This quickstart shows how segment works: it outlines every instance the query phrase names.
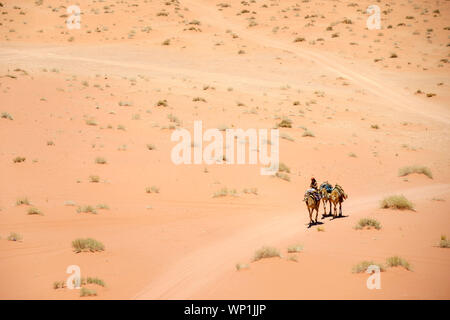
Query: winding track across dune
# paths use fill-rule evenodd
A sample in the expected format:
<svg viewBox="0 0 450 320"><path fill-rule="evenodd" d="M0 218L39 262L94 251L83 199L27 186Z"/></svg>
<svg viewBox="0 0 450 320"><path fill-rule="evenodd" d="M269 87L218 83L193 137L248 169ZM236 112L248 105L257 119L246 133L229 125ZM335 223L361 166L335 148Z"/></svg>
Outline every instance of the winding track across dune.
<svg viewBox="0 0 450 320"><path fill-rule="evenodd" d="M239 259L248 259L255 249L264 244L275 245L283 240L305 232L308 220L304 206L299 200L299 211L284 213L262 222L258 225L245 227L224 240L206 244L199 249L180 258L178 262L168 267L167 271L148 284L132 298L139 299L182 299L191 297L194 293L218 279L225 271L230 270ZM450 124L450 119L447 112L443 112L443 107L428 103L426 108L416 108L424 102L411 95L406 95L393 89L386 80L375 74L366 74L358 70L347 61L322 52L313 51L288 43L275 40L234 23L232 27L240 36L264 46L293 52L299 57L313 61L322 68L339 76L343 76L360 88L369 91L391 107L424 116L444 124ZM54 47L47 50L37 48L27 51L8 48L0 49L0 61L27 61L31 63L38 59L48 61L76 61L97 65L113 66L125 69L151 70L166 77L174 73L181 75L189 75L193 70L177 67L173 69L166 66L159 66L151 62L144 64L110 59L106 56L99 55L95 58L79 57L76 51L69 48ZM212 6L194 1L183 1L189 8L200 16L204 22L224 30L228 28L230 23ZM420 200L450 192L450 184L437 184L428 186L398 191L412 200ZM376 207L382 194L374 194L369 196L358 198L350 198L344 205L345 211L355 216L363 210ZM238 81L240 77L232 74L217 74L213 72L195 70L197 75L204 75L211 79L222 77L232 81ZM278 83L249 77L246 82L255 84L278 85ZM337 220L329 223L344 224L344 221Z"/></svg>

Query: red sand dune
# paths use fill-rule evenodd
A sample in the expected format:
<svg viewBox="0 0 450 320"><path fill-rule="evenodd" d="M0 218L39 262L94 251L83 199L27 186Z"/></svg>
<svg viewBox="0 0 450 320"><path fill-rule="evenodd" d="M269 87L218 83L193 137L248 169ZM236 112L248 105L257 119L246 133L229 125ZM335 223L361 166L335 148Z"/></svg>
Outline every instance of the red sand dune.
<svg viewBox="0 0 450 320"><path fill-rule="evenodd" d="M66 29L67 5L55 0L2 2L0 32L0 262L0 299L448 299L450 295L450 250L438 246L442 234L450 237L449 88L449 1L391 1L379 3L382 30L366 29L368 1L214 1L201 0L97 2L89 0L78 0L81 11L81 29ZM192 132L195 120L202 120L204 128L274 128L284 117L292 120L292 128L280 128L280 161L289 167L288 180L260 175L261 165L175 165L171 160L171 132L182 127ZM309 217L302 197L312 178L342 185L350 197L343 203L344 219L319 218L323 225L308 227ZM382 263L390 256L400 256L410 263L412 270L394 266L381 273L381 291L366 288L367 273L352 274L352 267L365 260ZM68 265L79 265L82 277L99 277L107 286L85 285L98 295L80 298L80 290L53 289L54 281L66 281ZM402 194L415 205L415 210L380 209L380 200L392 194ZM73 239L91 237L105 244L105 251L75 253L71 245ZM277 248L282 256L251 262L255 251L264 245ZM399 177L399 168L415 165L425 166L434 174L432 178L417 173ZM358 220L367 217L376 219L383 227L379 230L354 230ZM97 209L97 214L76 212L79 206L104 204L110 209ZM224 187L237 190L237 196L212 197ZM300 253L287 253L288 246L302 244L304 248ZM11 231L22 235L22 241L7 241ZM43 215L27 215L29 207L39 208ZM27 197L31 205L16 205L18 198ZM146 193L150 186L159 187L159 192ZM236 263L248 264L248 268L236 270ZM105 157L107 164L95 163L97 157ZM99 177L99 183L89 182L92 175ZM25 162L13 162L16 157L25 157ZM243 191L257 187L256 194ZM165 99L168 105L156 105Z"/></svg>

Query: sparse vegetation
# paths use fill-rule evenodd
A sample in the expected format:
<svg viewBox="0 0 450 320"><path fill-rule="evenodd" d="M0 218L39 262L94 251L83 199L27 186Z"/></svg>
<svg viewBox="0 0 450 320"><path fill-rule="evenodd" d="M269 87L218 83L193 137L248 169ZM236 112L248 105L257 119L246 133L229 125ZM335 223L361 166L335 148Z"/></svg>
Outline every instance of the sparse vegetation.
<svg viewBox="0 0 450 320"><path fill-rule="evenodd" d="M72 246L74 250L76 253L85 252L93 252L104 251L105 247L102 243L94 239L90 238L79 238L72 241Z"/></svg>
<svg viewBox="0 0 450 320"><path fill-rule="evenodd" d="M302 133L302 137L315 137L314 133L308 130L304 130L303 135Z"/></svg>
<svg viewBox="0 0 450 320"><path fill-rule="evenodd" d="M288 250L287 248L288 253L297 253L303 251L303 245L299 244L295 245L293 245L288 247Z"/></svg>
<svg viewBox="0 0 450 320"><path fill-rule="evenodd" d="M100 177L96 175L90 175L89 177L89 181L92 183L98 183L100 181Z"/></svg>
<svg viewBox="0 0 450 320"><path fill-rule="evenodd" d="M100 164L106 164L107 162L108 161L104 158L102 157L98 157L95 159L95 163Z"/></svg>
<svg viewBox="0 0 450 320"><path fill-rule="evenodd" d="M275 175L277 177L283 180L290 182L290 178L288 174L281 172L278 171Z"/></svg>
<svg viewBox="0 0 450 320"><path fill-rule="evenodd" d="M13 120L13 117L7 112L2 112L1 114L1 118L11 120Z"/></svg>
<svg viewBox="0 0 450 320"><path fill-rule="evenodd" d="M227 187L223 187L218 191L213 194L213 198L222 197L229 196L227 195L233 196L237 196L237 190L235 189L228 189Z"/></svg>
<svg viewBox="0 0 450 320"><path fill-rule="evenodd" d="M283 172L290 173L290 168L286 165L284 163L280 162L279 164L279 168L278 170L279 172Z"/></svg>
<svg viewBox="0 0 450 320"><path fill-rule="evenodd" d="M30 203L27 197L23 197L21 198L20 198L16 200L16 204L17 206L24 205L30 205Z"/></svg>
<svg viewBox="0 0 450 320"><path fill-rule="evenodd" d="M369 266L374 265L378 266L381 272L385 272L385 268L382 264L376 263L372 261L363 261L353 267L352 270L353 273L361 273L366 272Z"/></svg>
<svg viewBox="0 0 450 320"><path fill-rule="evenodd" d="M43 215L43 213L38 209L34 207L30 207L32 208L29 208L27 212L29 216L30 215Z"/></svg>
<svg viewBox="0 0 450 320"><path fill-rule="evenodd" d="M284 118L280 123L279 122L277 126L281 128L292 128L292 120L288 119L289 118Z"/></svg>
<svg viewBox="0 0 450 320"><path fill-rule="evenodd" d="M20 163L25 161L27 159L24 157L18 156L14 158L13 161L15 163Z"/></svg>
<svg viewBox="0 0 450 320"><path fill-rule="evenodd" d="M80 297L89 296L96 296L97 294L95 290L82 287L80 291Z"/></svg>
<svg viewBox="0 0 450 320"><path fill-rule="evenodd" d="M257 261L266 258L277 257L281 257L281 255L277 248L270 247L264 246L256 251L254 255L253 261Z"/></svg>
<svg viewBox="0 0 450 320"><path fill-rule="evenodd" d="M89 205L82 205L84 206L80 206L77 208L77 212L80 213L90 213L97 214L97 212L95 208L93 206Z"/></svg>
<svg viewBox="0 0 450 320"><path fill-rule="evenodd" d="M21 234L15 232L11 232L9 236L8 235L7 240L12 241L21 241L23 238Z"/></svg>
<svg viewBox="0 0 450 320"><path fill-rule="evenodd" d="M440 244L439 242L439 247L444 248L450 248L450 239L449 241L445 235L441 235Z"/></svg>
<svg viewBox="0 0 450 320"><path fill-rule="evenodd" d="M105 282L103 280L96 277L88 277L86 281L88 285L89 284L95 284L100 286L105 287Z"/></svg>
<svg viewBox="0 0 450 320"><path fill-rule="evenodd" d="M381 201L381 208L406 209L409 210L414 210L414 206L405 196L401 195L394 195L392 196L387 197Z"/></svg>
<svg viewBox="0 0 450 320"><path fill-rule="evenodd" d="M411 267L409 263L404 259L398 256L393 256L386 259L386 263L388 267L393 267L400 266L406 269L407 270L411 270Z"/></svg>
<svg viewBox="0 0 450 320"><path fill-rule="evenodd" d="M362 229L366 227L370 228L374 228L378 230L381 229L381 225L377 220L370 218L364 218L360 219L354 228L360 230L358 229Z"/></svg>
<svg viewBox="0 0 450 320"><path fill-rule="evenodd" d="M398 175L401 177L406 176L410 174L416 173L419 174L423 174L430 178L431 180L433 177L431 171L428 167L423 166L419 166L415 165L417 166L408 166L400 168L399 171Z"/></svg>
<svg viewBox="0 0 450 320"><path fill-rule="evenodd" d="M146 189L146 193L159 193L159 188L156 186L150 186L152 187L147 187Z"/></svg>
<svg viewBox="0 0 450 320"><path fill-rule="evenodd" d="M237 263L236 266L236 270L238 270L238 271L243 269L247 269L250 267L248 266L250 265L246 264Z"/></svg>

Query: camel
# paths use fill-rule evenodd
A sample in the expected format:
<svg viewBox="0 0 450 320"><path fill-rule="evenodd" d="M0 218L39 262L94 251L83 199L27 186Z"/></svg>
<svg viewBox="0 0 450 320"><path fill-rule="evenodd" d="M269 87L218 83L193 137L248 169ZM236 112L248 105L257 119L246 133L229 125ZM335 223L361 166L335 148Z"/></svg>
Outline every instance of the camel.
<svg viewBox="0 0 450 320"><path fill-rule="evenodd" d="M336 218L337 214L337 204L339 204L339 212L340 210L339 216L342 216L342 202L348 197L346 193L344 191L342 187L337 184L336 184L331 193L330 198L331 203L334 205L334 209L333 218Z"/></svg>
<svg viewBox="0 0 450 320"><path fill-rule="evenodd" d="M330 198L331 192L333 187L327 181L323 183L322 183L319 188L319 191L321 195L324 208L324 212L323 217L327 216L326 211L326 203L328 202L330 207L329 214L330 217L332 214L332 204L330 200Z"/></svg>
<svg viewBox="0 0 450 320"><path fill-rule="evenodd" d="M314 197L313 193L308 191L305 193L304 200L308 209L310 220L310 224L313 224L318 222L318 214L320 203L320 199L318 200ZM312 218L314 210L316 210L316 212L315 223L314 220ZM318 192L314 190L313 192L317 193Z"/></svg>

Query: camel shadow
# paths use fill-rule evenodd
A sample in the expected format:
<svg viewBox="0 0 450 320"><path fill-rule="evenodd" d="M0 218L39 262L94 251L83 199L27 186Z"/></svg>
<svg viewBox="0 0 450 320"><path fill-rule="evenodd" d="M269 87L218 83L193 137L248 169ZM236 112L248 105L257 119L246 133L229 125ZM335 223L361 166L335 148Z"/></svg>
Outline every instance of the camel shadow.
<svg viewBox="0 0 450 320"><path fill-rule="evenodd" d="M325 223L319 221L317 222L316 222L305 224L309 227L307 227L308 229L312 227L313 226L317 225L321 225Z"/></svg>
<svg viewBox="0 0 450 320"><path fill-rule="evenodd" d="M333 217L333 214L322 214L321 219L328 218L329 217Z"/></svg>
<svg viewBox="0 0 450 320"><path fill-rule="evenodd" d="M346 218L350 216L348 215L339 215L337 216L332 218L331 220L339 219L344 218Z"/></svg>

